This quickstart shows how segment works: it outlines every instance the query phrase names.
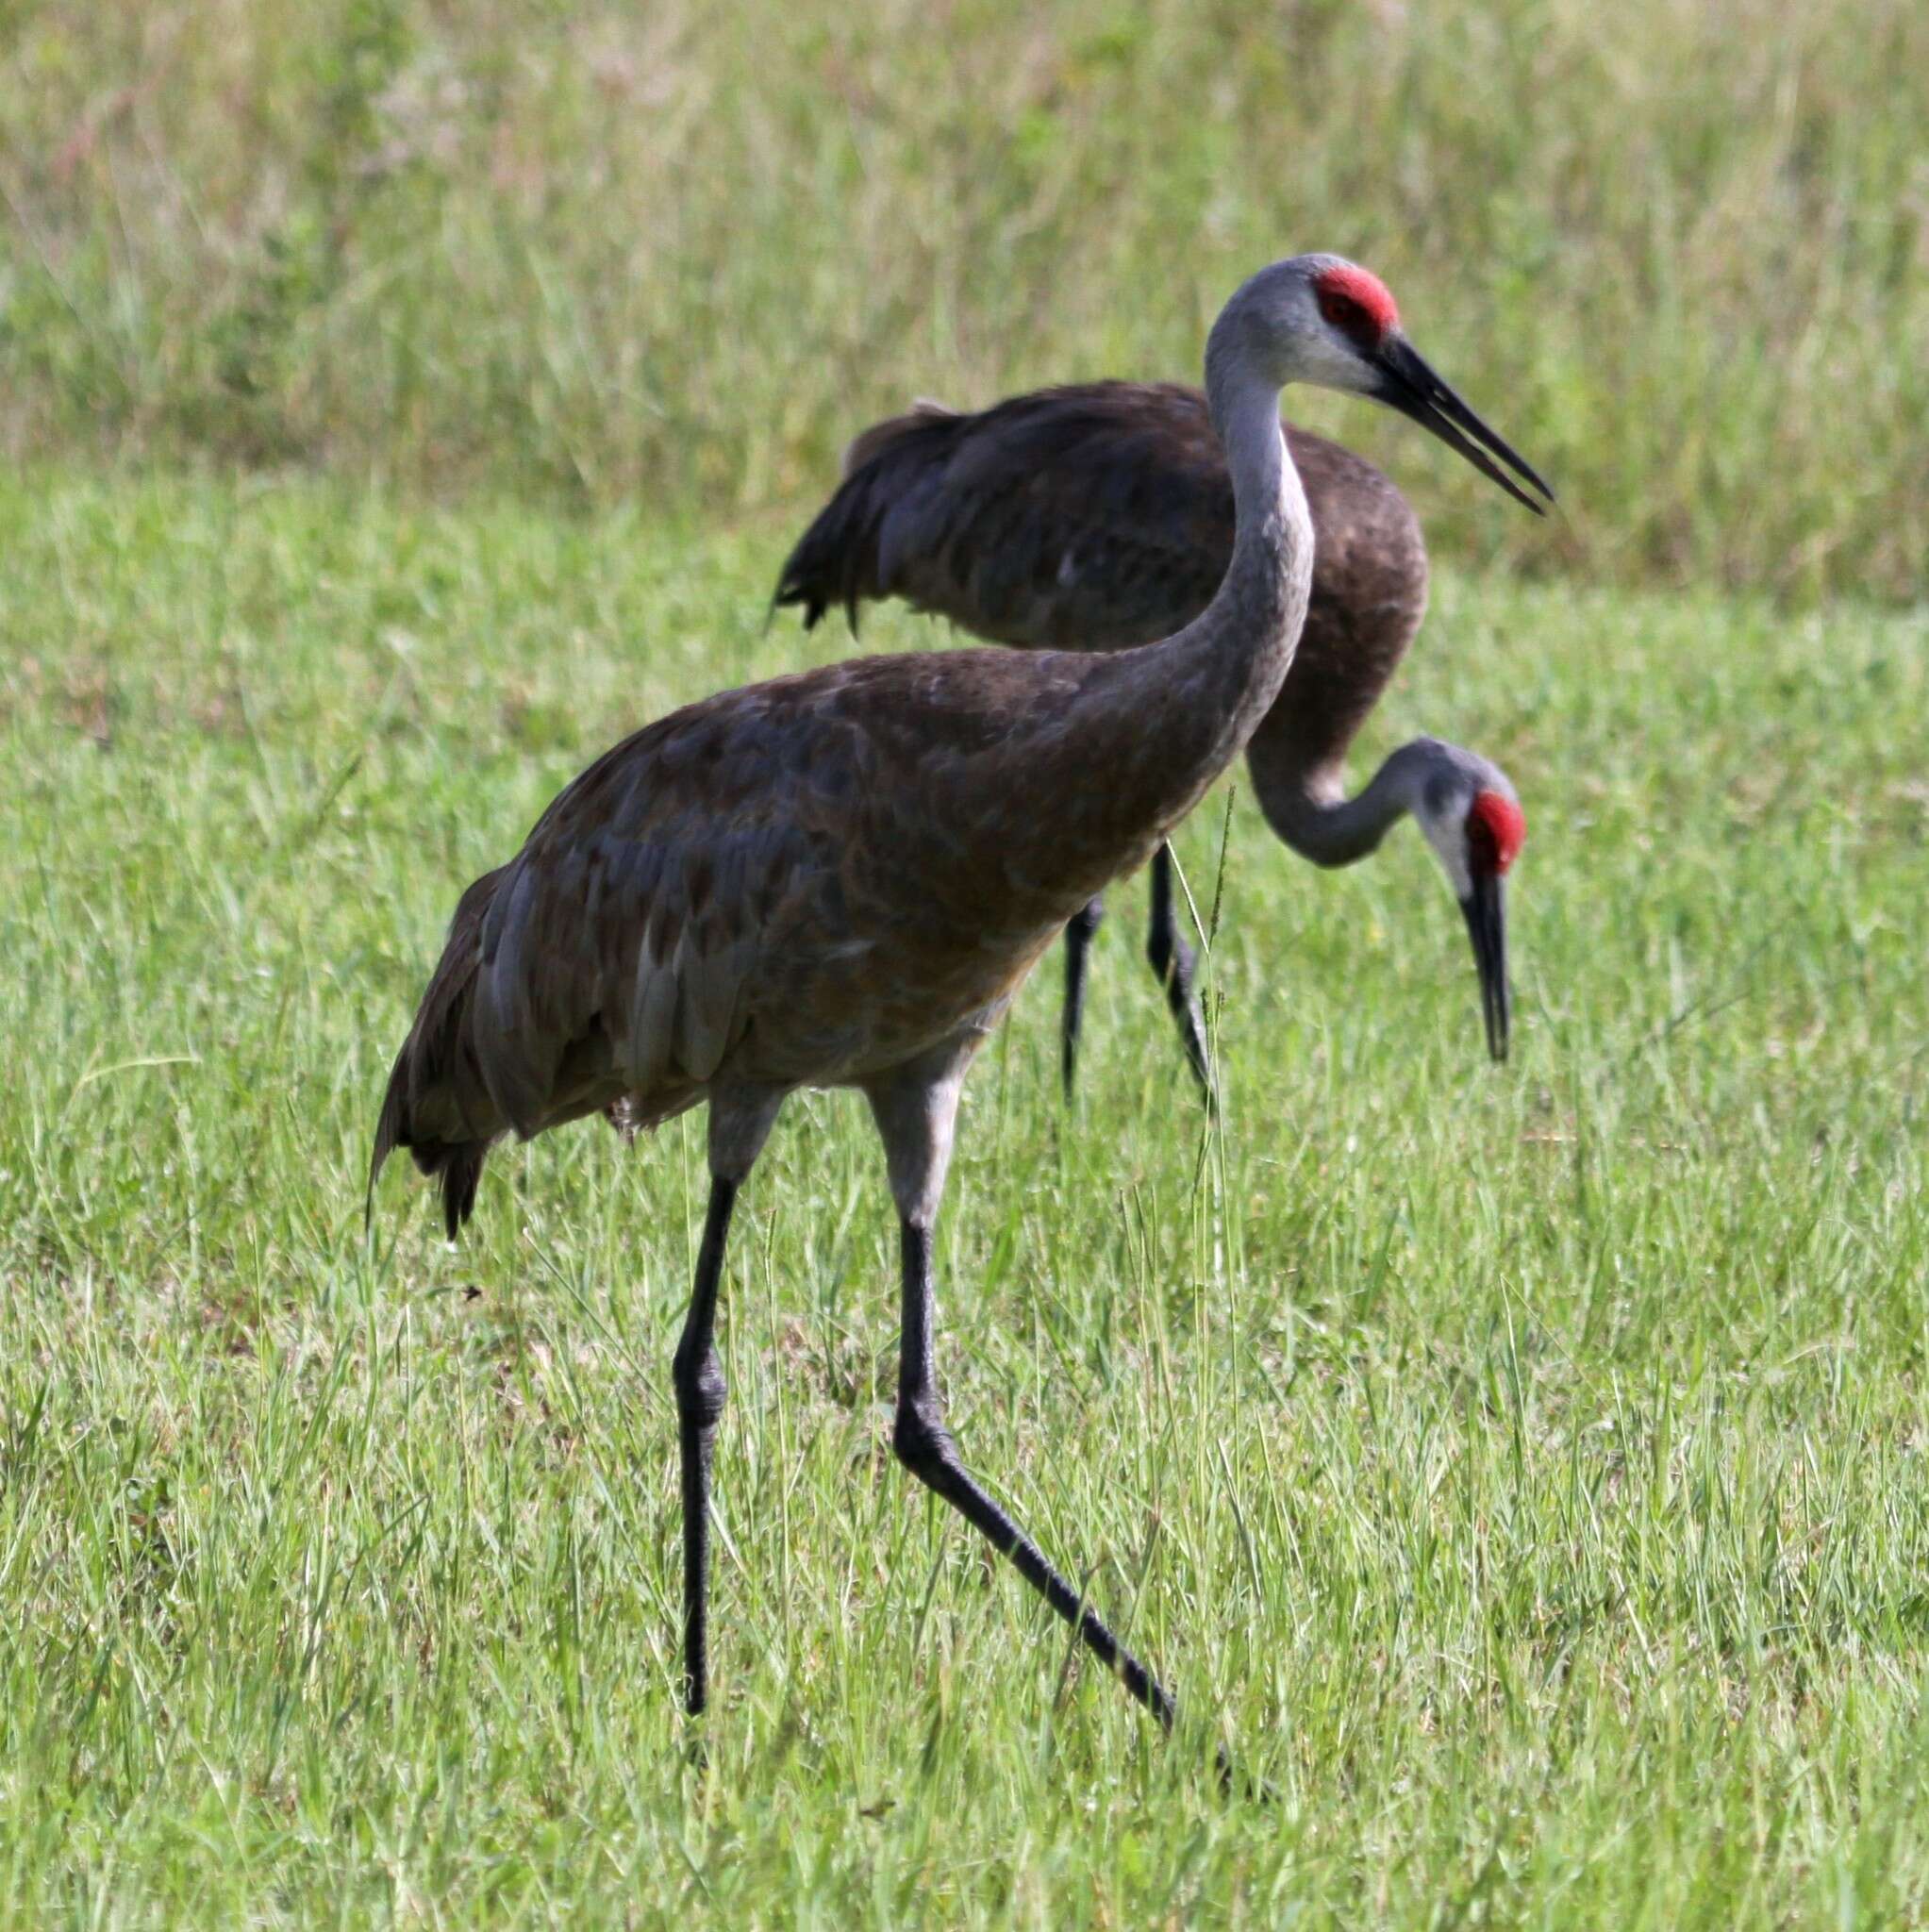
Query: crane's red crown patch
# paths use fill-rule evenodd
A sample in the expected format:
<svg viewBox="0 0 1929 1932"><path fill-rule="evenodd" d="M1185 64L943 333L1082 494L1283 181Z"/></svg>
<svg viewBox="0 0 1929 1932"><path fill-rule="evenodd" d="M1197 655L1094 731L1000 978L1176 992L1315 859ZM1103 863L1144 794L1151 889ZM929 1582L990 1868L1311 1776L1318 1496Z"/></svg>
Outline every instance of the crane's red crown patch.
<svg viewBox="0 0 1929 1932"><path fill-rule="evenodd" d="M1470 809L1466 830L1475 862L1491 874L1505 874L1523 844L1525 832L1524 816L1518 803L1493 791L1483 791L1477 793Z"/></svg>
<svg viewBox="0 0 1929 1932"><path fill-rule="evenodd" d="M1330 324L1375 344L1399 325L1398 308L1389 291L1376 276L1356 265L1344 264L1323 271L1315 284L1322 313Z"/></svg>

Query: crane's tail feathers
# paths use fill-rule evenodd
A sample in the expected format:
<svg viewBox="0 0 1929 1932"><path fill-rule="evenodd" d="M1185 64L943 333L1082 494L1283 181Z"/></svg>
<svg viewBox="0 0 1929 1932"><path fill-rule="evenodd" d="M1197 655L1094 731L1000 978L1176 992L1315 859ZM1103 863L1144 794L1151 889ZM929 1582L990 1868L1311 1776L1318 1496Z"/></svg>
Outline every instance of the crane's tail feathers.
<svg viewBox="0 0 1929 1932"><path fill-rule="evenodd" d="M364 1236L372 1230L374 1195L381 1172L399 1142L403 1097L402 1062L399 1058L389 1080L377 1126L366 1182L364 1208Z"/></svg>
<svg viewBox="0 0 1929 1932"><path fill-rule="evenodd" d="M444 952L391 1074L375 1132L365 1194L365 1226L372 1221L374 1188L391 1154L406 1148L423 1174L440 1178L447 1234L453 1241L473 1213L479 1177L490 1148L508 1126L488 1091L468 1035L480 928L502 874L497 871L472 884L457 908Z"/></svg>
<svg viewBox="0 0 1929 1932"><path fill-rule="evenodd" d="M921 398L906 414L883 421L862 431L846 449L840 487L797 543L782 568L771 607L801 606L806 630L812 629L831 608L841 605L853 636L858 634L860 604L890 593L883 558L886 521L913 483L925 439L918 433L958 421L956 411Z"/></svg>
<svg viewBox="0 0 1929 1932"><path fill-rule="evenodd" d="M910 409L903 415L883 420L860 432L846 448L841 461L840 481L848 481L863 467L906 434L936 420L955 420L959 412L929 397L915 398Z"/></svg>
<svg viewBox="0 0 1929 1932"><path fill-rule="evenodd" d="M489 1150L489 1142L466 1142L441 1150L441 1179L446 1234L453 1242L473 1214L480 1176ZM417 1154L419 1165L423 1155Z"/></svg>
<svg viewBox="0 0 1929 1932"><path fill-rule="evenodd" d="M391 1076L373 1148L365 1202L365 1231L372 1224L374 1191L379 1175L391 1154L405 1147L422 1174L440 1179L447 1239L454 1241L473 1215L480 1175L494 1139L451 1140L413 1136L406 1124L407 1066L406 1049Z"/></svg>

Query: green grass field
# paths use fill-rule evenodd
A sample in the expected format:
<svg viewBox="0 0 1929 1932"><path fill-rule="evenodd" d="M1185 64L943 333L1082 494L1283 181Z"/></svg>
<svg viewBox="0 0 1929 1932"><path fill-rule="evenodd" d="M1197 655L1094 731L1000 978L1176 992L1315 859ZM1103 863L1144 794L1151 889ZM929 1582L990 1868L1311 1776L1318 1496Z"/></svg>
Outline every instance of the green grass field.
<svg viewBox="0 0 1929 1932"><path fill-rule="evenodd" d="M1056 966L1041 974L973 1077L941 1238L947 1386L967 1456L1180 1693L1172 1742L1068 1651L1063 1628L889 1457L895 1241L873 1132L850 1095L794 1100L747 1195L726 1289L716 1679L703 1773L675 1711L676 1500L667 1369L703 1203L700 1127L688 1120L632 1150L587 1124L495 1161L467 1245L443 1245L425 1190L391 1171L364 1246L360 1186L380 1085L460 885L509 853L554 788L630 725L714 688L847 648L763 620L776 541L483 506L438 510L321 483L224 483L40 468L0 483L0 1920L24 1924L1755 1925L1904 1924L1929 1912L1929 1209L1923 1194L1929 621L1840 606L1794 619L1762 603L1632 597L1453 575L1357 764L1426 727L1504 761L1531 816L1515 888L1516 1059L1488 1066L1459 917L1411 829L1354 874L1319 876L1287 858L1234 788L1211 976L1229 1103L1208 1134L1139 950L1139 892L1122 887L1103 936L1081 1104L1056 1092ZM1220 886L1223 795L1187 827L1181 856L1202 906ZM1270 1807L1222 1796L1206 1767L1218 1740L1277 1791ZM931 627L886 616L868 644L937 642Z"/></svg>

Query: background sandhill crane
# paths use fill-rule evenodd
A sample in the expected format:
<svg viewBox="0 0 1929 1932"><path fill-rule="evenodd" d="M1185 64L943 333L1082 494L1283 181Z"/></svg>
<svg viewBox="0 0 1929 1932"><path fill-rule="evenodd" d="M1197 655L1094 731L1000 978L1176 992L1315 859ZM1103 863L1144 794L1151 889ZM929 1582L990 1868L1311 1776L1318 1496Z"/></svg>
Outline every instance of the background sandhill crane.
<svg viewBox="0 0 1929 1932"><path fill-rule="evenodd" d="M1370 275L1328 255L1278 262L1242 285L1213 325L1206 359L1212 415L1230 457L1238 531L1226 577L1202 616L1170 639L1125 654L961 652L862 659L718 695L643 728L591 765L546 809L516 858L470 886L391 1076L376 1130L369 1189L397 1146L440 1181L451 1236L471 1212L487 1150L508 1130L525 1138L596 1110L648 1127L707 1100L711 1189L690 1310L673 1360L682 1471L687 1707L707 1703L707 1499L713 1436L726 1392L712 1337L724 1246L734 1201L788 1093L800 1085L857 1087L875 1113L902 1231L902 1333L893 1448L910 1471L977 1526L1165 1724L1172 1716L1165 1691L965 1468L945 1424L935 1368L931 1241L965 1070L1026 974L1070 917L1111 878L1142 863L1248 741L1278 692L1305 616L1311 574L1311 519L1278 426L1277 391L1295 378L1393 401L1502 482L1488 450L1533 475L1428 369L1402 334L1390 297Z"/></svg>
<svg viewBox="0 0 1929 1932"><path fill-rule="evenodd" d="M1203 609L1224 572L1234 540L1233 484L1202 392L1180 385L1105 382L1039 391L967 416L927 402L865 431L851 444L840 487L797 543L780 575L775 603L802 606L807 628L840 604L856 630L861 602L894 595L990 641L1023 648L1125 649L1172 633ZM1490 761L1436 739L1421 738L1396 750L1357 797L1343 795L1345 753L1409 647L1426 608L1427 556L1418 522L1403 494L1376 467L1329 441L1286 425L1288 445L1304 482L1315 530L1314 575L1305 626L1282 692L1247 748L1248 765L1262 811L1287 846L1322 867L1350 864L1371 853L1401 815L1417 816L1463 908L1475 953L1489 1053L1505 1058L1508 1025L1503 879L1525 832L1512 785ZM1171 850L1162 845L1152 861L1148 958L1164 989L1194 1072L1210 1091L1203 1022L1193 994L1195 960L1175 919ZM1097 896L1069 923L1061 1064L1069 1091L1075 1067L1089 948L1105 908Z"/></svg>

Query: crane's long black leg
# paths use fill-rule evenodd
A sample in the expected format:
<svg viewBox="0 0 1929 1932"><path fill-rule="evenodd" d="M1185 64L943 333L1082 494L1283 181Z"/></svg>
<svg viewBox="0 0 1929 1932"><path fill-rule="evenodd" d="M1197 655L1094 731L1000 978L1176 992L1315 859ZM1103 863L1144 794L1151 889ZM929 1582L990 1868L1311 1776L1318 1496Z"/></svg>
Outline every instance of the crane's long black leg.
<svg viewBox="0 0 1929 1932"><path fill-rule="evenodd" d="M709 1538L708 1504L714 1431L725 1403L725 1383L712 1341L717 1296L730 1219L739 1184L735 1180L713 1176L691 1301L673 1360L673 1383L679 1417L684 1557L685 1706L691 1717L702 1713L707 1704L707 1650Z"/></svg>
<svg viewBox="0 0 1929 1932"><path fill-rule="evenodd" d="M1151 862L1151 918L1147 941L1147 958L1166 995L1168 1005L1177 1025L1189 1065L1209 1106L1216 1100L1202 1012L1194 991L1196 956L1180 933L1175 914L1172 873L1173 858L1169 844L1161 844Z"/></svg>
<svg viewBox="0 0 1929 1932"><path fill-rule="evenodd" d="M934 1306L929 1241L950 1158L956 1113L964 1073L980 1037L969 1035L936 1050L922 1062L903 1068L867 1091L884 1141L901 1229L903 1273L901 1361L893 1440L894 1452L906 1468L973 1524L1078 1632L1089 1649L1121 1677L1128 1690L1170 1730L1174 1713L1171 1699L1138 1658L1134 1657L994 1500L967 1473L945 1424L933 1357Z"/></svg>
<svg viewBox="0 0 1929 1932"><path fill-rule="evenodd" d="M967 1474L945 1422L933 1359L934 1300L931 1276L929 1226L908 1219L902 1221L903 1311L900 1378L893 1441L896 1456L918 1478L965 1516L999 1550L1009 1557L1020 1573L1078 1633L1089 1649L1120 1678L1128 1691L1170 1731L1175 1715L1170 1696L997 1503Z"/></svg>
<svg viewBox="0 0 1929 1932"><path fill-rule="evenodd" d="M714 1344L715 1315L729 1225L738 1191L755 1164L788 1090L736 1083L710 1092L707 1138L711 1184L691 1299L673 1362L673 1380L679 1419L684 1566L685 1705L691 1717L702 1714L707 1703L707 1622L710 1474L715 1429L725 1404L725 1383Z"/></svg>
<svg viewBox="0 0 1929 1932"><path fill-rule="evenodd" d="M1065 934L1066 958L1065 996L1061 1021L1061 1075L1064 1093L1069 1100L1073 1090L1078 1046L1083 1014L1088 958L1090 944L1104 916L1103 896L1095 896L1068 924Z"/></svg>

